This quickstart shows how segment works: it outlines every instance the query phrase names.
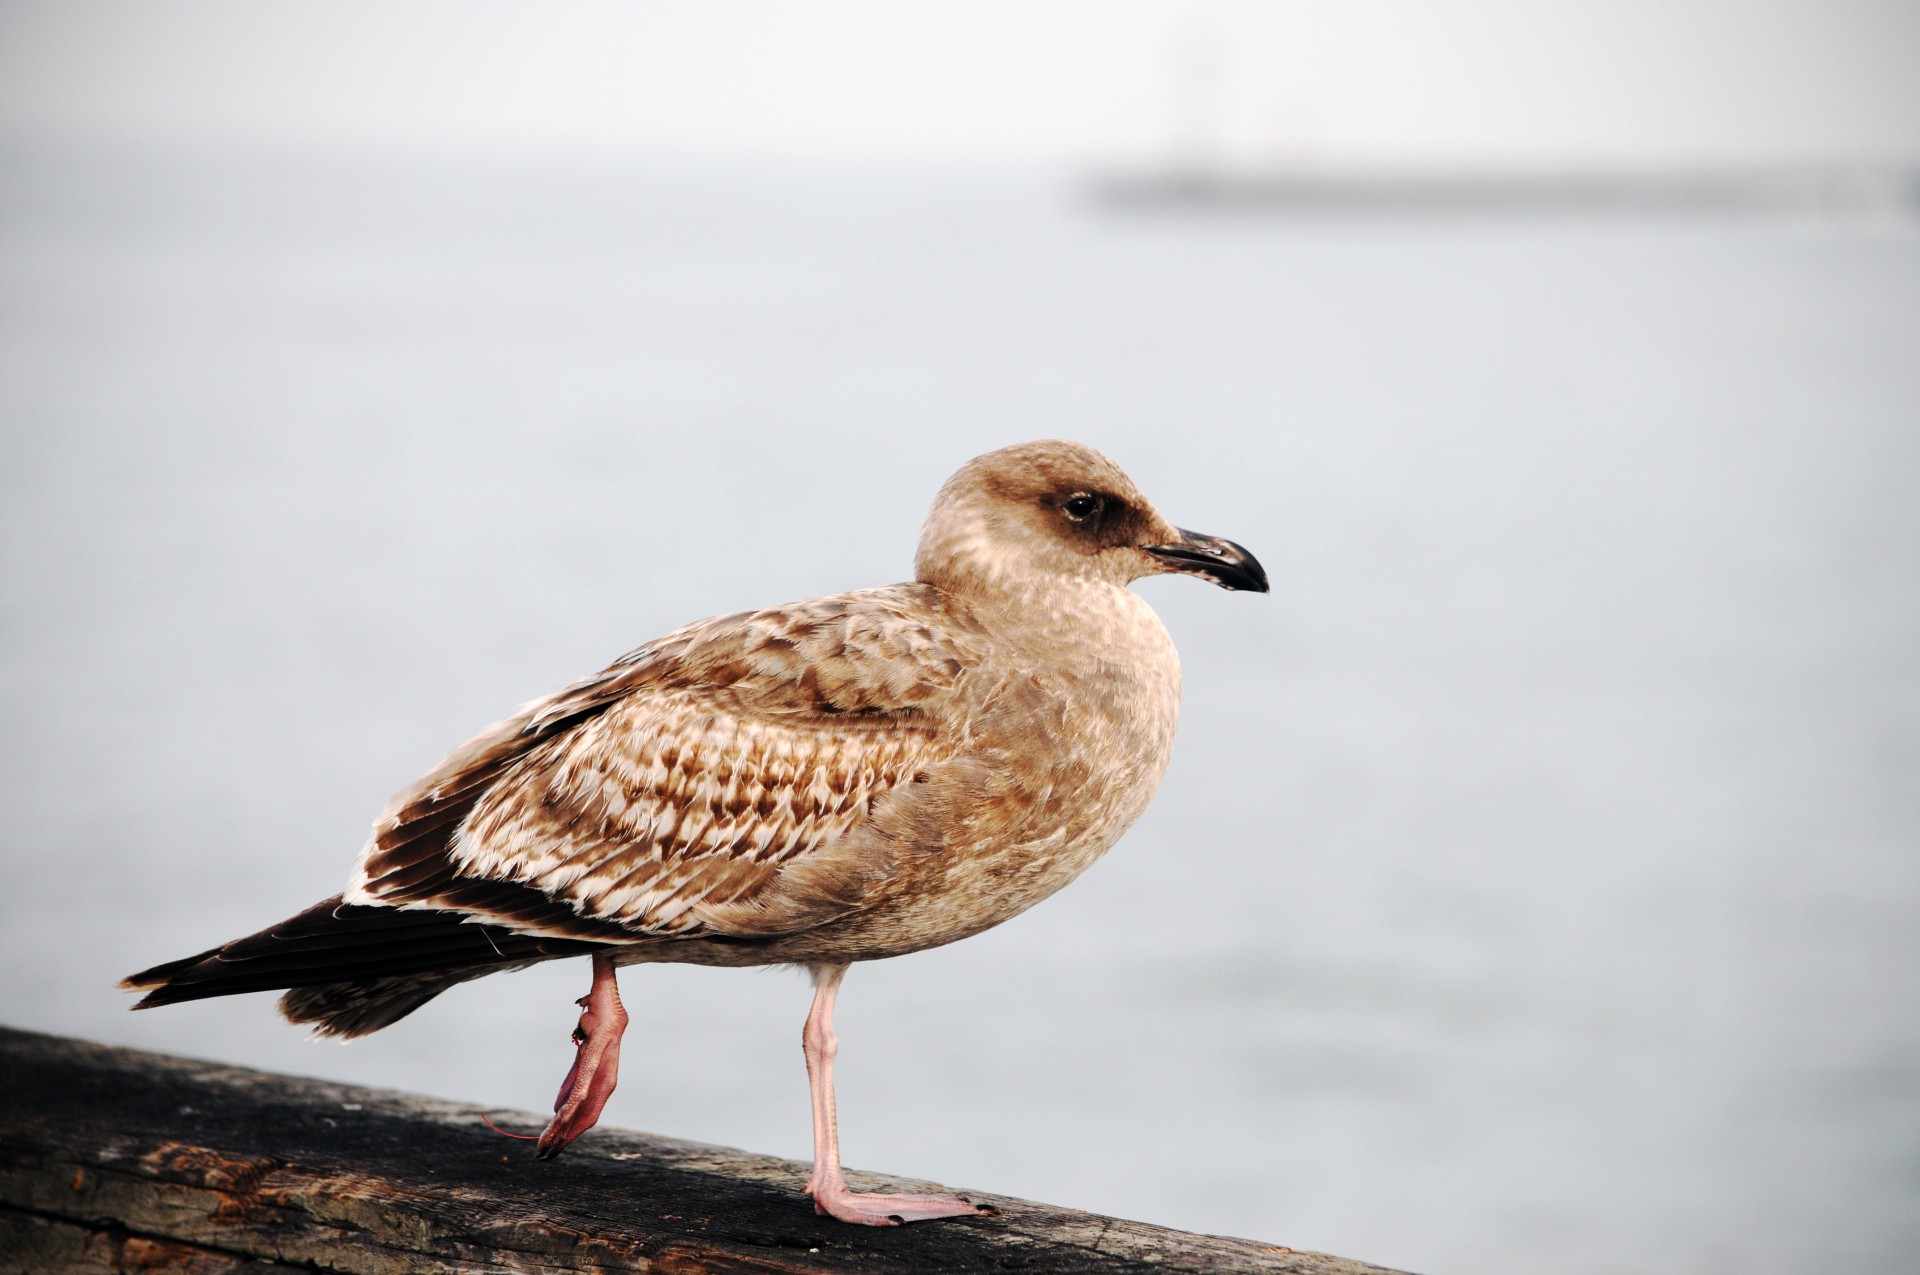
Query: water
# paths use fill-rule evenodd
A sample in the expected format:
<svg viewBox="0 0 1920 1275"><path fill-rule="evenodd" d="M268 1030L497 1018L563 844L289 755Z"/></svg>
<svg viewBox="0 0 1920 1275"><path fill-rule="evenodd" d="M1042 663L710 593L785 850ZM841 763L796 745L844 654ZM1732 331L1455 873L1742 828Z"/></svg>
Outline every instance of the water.
<svg viewBox="0 0 1920 1275"><path fill-rule="evenodd" d="M116 977L271 922L335 891L383 799L474 729L657 633L704 614L902 578L931 492L967 456L1028 436L1077 436L1112 453L1176 521L1251 545L1277 582L1269 599L1168 579L1142 585L1180 642L1189 682L1179 752L1155 807L1106 862L1037 911L961 946L853 971L842 1002L841 1098L849 1163L1434 1272L1905 1271L1920 1231L1920 500L1920 239L1911 228L1720 221L1124 220L1078 206L1056 175L427 164L350 158L9 155L0 202L6 878L0 905L0 1022L538 1111L561 1079L583 962L481 981L351 1048L308 1043L255 997L130 1016ZM809 1153L797 976L656 967L626 976L634 1023L610 1122L798 1157Z"/></svg>

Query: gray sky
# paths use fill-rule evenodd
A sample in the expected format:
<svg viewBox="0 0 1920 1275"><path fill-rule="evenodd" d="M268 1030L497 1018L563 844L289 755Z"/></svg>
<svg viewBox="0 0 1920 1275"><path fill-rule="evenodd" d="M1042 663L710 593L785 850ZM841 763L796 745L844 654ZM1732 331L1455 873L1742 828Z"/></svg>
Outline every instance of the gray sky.
<svg viewBox="0 0 1920 1275"><path fill-rule="evenodd" d="M320 142L467 149L618 150L812 159L1105 160L1161 154L1184 129L1229 158L1407 162L1569 160L1920 159L1920 4L1912 0L1360 0L1269 3L1126 0L907 2L903 0L711 0L679 4L480 0L104 3L99 0L0 0L0 136Z"/></svg>

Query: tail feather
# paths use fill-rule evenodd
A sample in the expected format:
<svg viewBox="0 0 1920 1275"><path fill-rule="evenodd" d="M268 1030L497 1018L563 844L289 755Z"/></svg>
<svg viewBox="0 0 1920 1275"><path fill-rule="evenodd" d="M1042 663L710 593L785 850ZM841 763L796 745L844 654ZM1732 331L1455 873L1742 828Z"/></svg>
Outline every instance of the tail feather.
<svg viewBox="0 0 1920 1275"><path fill-rule="evenodd" d="M140 1009L247 992L290 989L279 1005L290 1022L313 1022L321 1034L355 1036L389 1025L458 982L554 957L592 952L605 946L591 942L526 935L502 927L468 922L461 913L347 904L337 895L279 924L193 956L157 965L123 980L121 987L148 992L133 1008Z"/></svg>
<svg viewBox="0 0 1920 1275"><path fill-rule="evenodd" d="M278 1008L287 1021L296 1024L313 1024L317 1035L348 1039L361 1036L391 1025L457 983L516 965L427 976L372 978L291 989L279 999Z"/></svg>

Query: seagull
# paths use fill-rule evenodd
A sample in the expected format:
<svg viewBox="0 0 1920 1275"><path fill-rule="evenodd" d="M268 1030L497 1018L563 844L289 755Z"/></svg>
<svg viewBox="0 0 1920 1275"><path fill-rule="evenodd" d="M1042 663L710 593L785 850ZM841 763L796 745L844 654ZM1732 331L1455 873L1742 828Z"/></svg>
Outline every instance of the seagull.
<svg viewBox="0 0 1920 1275"><path fill-rule="evenodd" d="M459 982L553 958L589 956L593 978L572 1037L577 1051L536 1150L550 1159L595 1124L615 1087L624 1026L616 969L647 962L806 967L816 990L801 1038L811 1089L815 1160L807 1190L819 1212L852 1224L883 1225L985 1212L960 1196L853 1192L843 1180L834 1107L834 1000L849 965L949 944L1000 924L1064 887L1114 844L1145 809L1170 759L1179 704L1179 659L1163 623L1129 584L1150 574L1191 574L1231 590L1268 591L1264 568L1238 543L1174 527L1109 458L1079 443L1045 439L990 452L965 464L939 491L919 541L913 581L706 619L660 638L480 733L392 799L376 822L344 892L261 932L130 976L121 986L147 992L135 1009L258 990L283 990L281 1014L323 1036L353 1038L387 1027Z"/></svg>

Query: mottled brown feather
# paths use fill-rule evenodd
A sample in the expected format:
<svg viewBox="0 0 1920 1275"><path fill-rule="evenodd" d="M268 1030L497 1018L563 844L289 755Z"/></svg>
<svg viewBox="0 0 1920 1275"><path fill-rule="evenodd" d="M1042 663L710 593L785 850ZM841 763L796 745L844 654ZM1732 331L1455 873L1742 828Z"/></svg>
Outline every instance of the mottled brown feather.
<svg viewBox="0 0 1920 1275"><path fill-rule="evenodd" d="M1127 583L1160 570L1199 572L1161 551L1184 538L1103 455L1075 444L1044 440L977 457L941 488L915 554L916 582L706 620L651 643L479 734L394 798L375 825L345 896L246 939L133 976L152 1004L268 987L293 987L282 1010L329 1033L359 1034L390 1023L456 981L525 962L619 945L618 961L664 960L743 965L788 962L835 964L891 956L954 941L1002 922L1061 888L1107 849L1144 809L1170 757L1179 698L1179 662L1163 626ZM1210 542L1251 569L1234 588L1265 584L1239 547Z"/></svg>
<svg viewBox="0 0 1920 1275"><path fill-rule="evenodd" d="M921 585L901 585L709 620L671 634L476 737L394 801L377 824L348 897L355 902L456 909L524 930L564 937L756 937L821 924L860 904L861 885L832 871L828 852L869 819L875 802L955 750L942 728L962 672L977 661L965 622L936 629L927 619L945 610L937 593ZM554 907L483 903L490 882L524 887Z"/></svg>

